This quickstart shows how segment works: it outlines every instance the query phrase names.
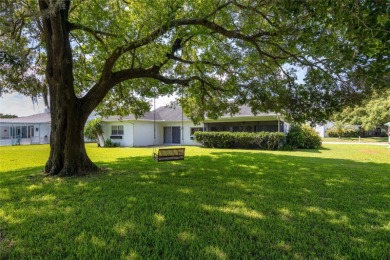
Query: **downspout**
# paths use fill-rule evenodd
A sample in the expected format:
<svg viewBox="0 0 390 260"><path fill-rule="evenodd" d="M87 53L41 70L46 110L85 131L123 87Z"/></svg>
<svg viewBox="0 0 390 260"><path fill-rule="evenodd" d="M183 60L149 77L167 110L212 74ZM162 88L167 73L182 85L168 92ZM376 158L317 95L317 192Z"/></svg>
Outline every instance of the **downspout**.
<svg viewBox="0 0 390 260"><path fill-rule="evenodd" d="M132 146L130 147L134 147L134 123L130 123L132 127L132 138L131 136L132 140Z"/></svg>

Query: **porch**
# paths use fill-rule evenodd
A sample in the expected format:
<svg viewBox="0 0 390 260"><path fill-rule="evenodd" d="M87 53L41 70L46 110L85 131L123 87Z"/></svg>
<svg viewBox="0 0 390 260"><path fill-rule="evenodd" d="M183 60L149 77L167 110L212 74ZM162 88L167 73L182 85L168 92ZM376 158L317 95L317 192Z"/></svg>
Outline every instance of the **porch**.
<svg viewBox="0 0 390 260"><path fill-rule="evenodd" d="M240 132L259 132L263 131L268 132L283 132L287 131L287 124L280 120L271 120L269 121L247 121L225 122L214 122L204 123L204 131L219 131Z"/></svg>

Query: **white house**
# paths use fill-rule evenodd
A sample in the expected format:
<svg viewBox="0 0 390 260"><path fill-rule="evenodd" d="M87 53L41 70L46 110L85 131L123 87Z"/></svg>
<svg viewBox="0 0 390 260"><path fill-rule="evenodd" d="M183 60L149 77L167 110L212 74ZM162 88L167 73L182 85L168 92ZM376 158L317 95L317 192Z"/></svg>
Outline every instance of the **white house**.
<svg viewBox="0 0 390 260"><path fill-rule="evenodd" d="M194 140L194 133L197 131L223 131L242 132L277 131L284 132L288 131L289 126L278 113L262 113L254 115L248 106L242 106L238 114L232 115L225 115L217 120L205 119L205 121L198 125L194 125L190 119L183 115L181 107L178 106L174 108L168 107L161 107L153 111L145 113L143 116L137 119L132 115L122 117L114 116L102 119L103 135L105 140L109 139L120 144L120 146L127 146L131 147L136 146L169 145L199 145Z"/></svg>
<svg viewBox="0 0 390 260"><path fill-rule="evenodd" d="M279 114L273 113L262 113L254 115L248 106L242 106L238 114L232 115L225 115L217 120L207 119L199 125L194 125L190 119L183 115L181 107L178 106L174 108L168 107L161 107L153 111L148 112L138 119L131 115L122 118L115 116L102 119L103 136L105 140L109 139L120 144L120 146L134 147L141 146L164 145L199 145L194 140L194 133L197 131L220 131L243 132L273 131L288 132L289 126ZM44 113L23 117L6 119L4 118L0 119L0 146L22 144L42 144L49 143L51 120L49 110Z"/></svg>
<svg viewBox="0 0 390 260"><path fill-rule="evenodd" d="M50 128L51 120L49 111L47 110L46 112L29 116L16 118L0 118L0 146L14 145L19 144L42 144L49 143L50 132Z"/></svg>
<svg viewBox="0 0 390 260"><path fill-rule="evenodd" d="M332 128L334 125L334 123L330 122L328 122L322 125L317 125L315 126L315 130L319 135L319 136L323 138L326 137L327 137L326 131L330 128Z"/></svg>

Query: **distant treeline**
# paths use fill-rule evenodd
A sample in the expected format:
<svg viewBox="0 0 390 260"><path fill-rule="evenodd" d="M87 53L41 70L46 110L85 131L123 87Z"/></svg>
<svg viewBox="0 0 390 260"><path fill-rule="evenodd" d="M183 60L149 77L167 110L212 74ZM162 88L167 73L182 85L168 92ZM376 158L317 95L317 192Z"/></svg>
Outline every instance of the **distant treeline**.
<svg viewBox="0 0 390 260"><path fill-rule="evenodd" d="M0 113L0 118L16 118L19 116L15 115L5 114Z"/></svg>

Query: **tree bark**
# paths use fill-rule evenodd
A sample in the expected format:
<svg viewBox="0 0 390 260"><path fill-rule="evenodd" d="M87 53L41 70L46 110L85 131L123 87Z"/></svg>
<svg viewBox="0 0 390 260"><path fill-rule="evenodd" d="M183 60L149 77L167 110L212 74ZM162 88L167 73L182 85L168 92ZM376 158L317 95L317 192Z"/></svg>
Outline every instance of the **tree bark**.
<svg viewBox="0 0 390 260"><path fill-rule="evenodd" d="M66 1L62 4L56 5L55 1L51 1L50 7L45 0L39 0L39 6L42 14L49 13L42 16L43 32L45 40L47 54L46 77L49 84L51 120L50 151L50 155L45 167L46 174L51 175L71 176L74 175L84 175L91 172L97 171L98 167L89 159L85 149L83 131L88 115L93 111L84 109L83 102L75 95L74 88L72 52L69 39L68 16L70 1Z"/></svg>

